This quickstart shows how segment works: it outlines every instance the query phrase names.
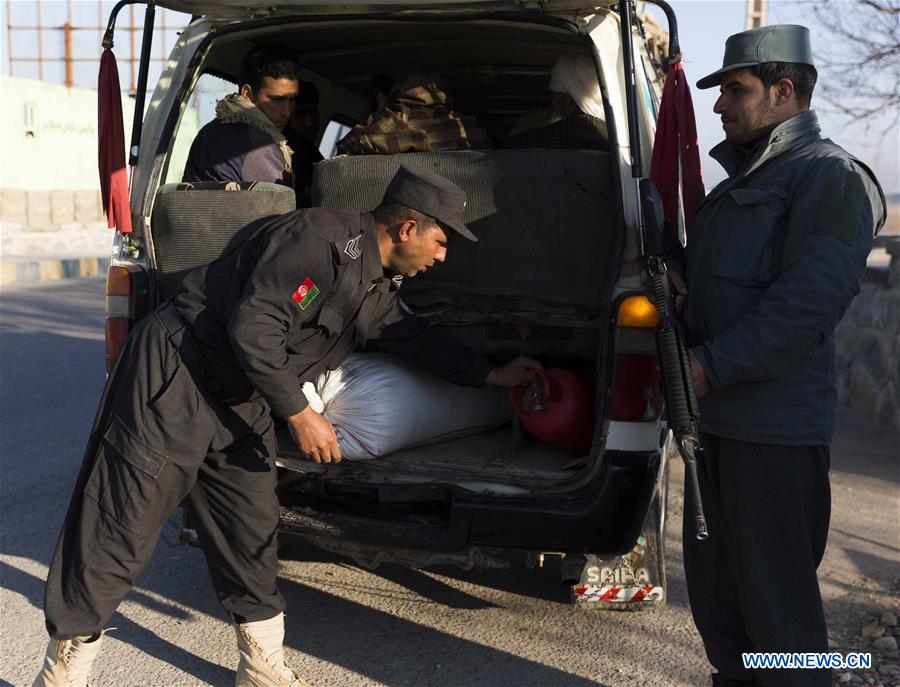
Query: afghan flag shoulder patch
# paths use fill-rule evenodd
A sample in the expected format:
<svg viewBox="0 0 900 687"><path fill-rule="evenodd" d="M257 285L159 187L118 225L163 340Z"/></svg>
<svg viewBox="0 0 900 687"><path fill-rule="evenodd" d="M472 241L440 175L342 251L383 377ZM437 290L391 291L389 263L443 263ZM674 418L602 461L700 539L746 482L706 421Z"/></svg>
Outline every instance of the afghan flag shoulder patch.
<svg viewBox="0 0 900 687"><path fill-rule="evenodd" d="M305 310L310 304L320 293L319 289L310 278L306 278L292 294L293 300L299 305L301 309Z"/></svg>

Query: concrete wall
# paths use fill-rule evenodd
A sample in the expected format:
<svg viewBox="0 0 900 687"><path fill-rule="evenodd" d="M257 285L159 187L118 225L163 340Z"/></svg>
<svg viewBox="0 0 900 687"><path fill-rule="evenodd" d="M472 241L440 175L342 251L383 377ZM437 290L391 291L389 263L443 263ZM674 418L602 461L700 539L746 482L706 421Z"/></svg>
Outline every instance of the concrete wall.
<svg viewBox="0 0 900 687"><path fill-rule="evenodd" d="M885 237L876 240L877 245L886 249L890 259L889 266L868 268L859 293L836 331L838 358L838 379L839 399L858 412L881 424L900 429L900 237Z"/></svg>
<svg viewBox="0 0 900 687"><path fill-rule="evenodd" d="M0 251L5 256L107 255L111 247L112 233L106 229L99 188L98 155L98 107L96 90L75 88L33 80L0 76L0 241ZM189 107L183 116L172 157L174 167L183 167L191 143L199 128L197 111ZM134 109L134 100L123 93L122 98L125 149L129 146Z"/></svg>
<svg viewBox="0 0 900 687"><path fill-rule="evenodd" d="M58 257L67 256L107 256L112 249L113 231L106 228L99 190L79 190L27 191L20 189L0 188L0 254L4 259L22 256Z"/></svg>
<svg viewBox="0 0 900 687"><path fill-rule="evenodd" d="M2 76L0 80L0 148L3 152L0 162L0 187L35 191L99 189L99 178L97 164L98 107L96 90L75 88L33 80ZM122 99L126 146L129 141L135 102L124 93Z"/></svg>

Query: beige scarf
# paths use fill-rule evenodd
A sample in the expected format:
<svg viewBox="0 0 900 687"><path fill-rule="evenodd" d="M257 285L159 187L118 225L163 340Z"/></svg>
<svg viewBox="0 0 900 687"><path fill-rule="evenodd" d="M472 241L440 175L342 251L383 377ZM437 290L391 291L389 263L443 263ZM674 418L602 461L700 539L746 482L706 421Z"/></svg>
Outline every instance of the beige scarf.
<svg viewBox="0 0 900 687"><path fill-rule="evenodd" d="M224 123L242 123L254 126L270 136L278 145L284 158L285 171L291 172L293 151L288 145L286 138L258 108L247 98L239 94L230 94L218 102L216 106L216 118Z"/></svg>

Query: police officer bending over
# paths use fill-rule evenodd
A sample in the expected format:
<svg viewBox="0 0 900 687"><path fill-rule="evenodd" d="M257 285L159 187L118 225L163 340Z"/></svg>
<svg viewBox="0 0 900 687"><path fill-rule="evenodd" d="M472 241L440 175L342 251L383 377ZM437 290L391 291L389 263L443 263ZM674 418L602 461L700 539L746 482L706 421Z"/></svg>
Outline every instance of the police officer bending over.
<svg viewBox="0 0 900 687"><path fill-rule="evenodd" d="M721 116L726 140L711 151L730 177L714 188L693 215L688 232L686 321L691 339L692 374L700 399L702 448L698 468L710 539L700 542L692 536L690 517L685 519L684 562L691 609L711 663L717 670L712 684L722 686L754 685L831 686L828 670L750 670L743 665L742 654L753 652L828 652L827 633L816 573L825 549L830 516L829 447L834 427L836 398L834 329L857 292L873 236L884 222L884 201L879 185L868 168L830 140L823 139L810 100L816 77L808 29L784 24L754 29L729 37L722 68L697 82L700 88L720 87L714 111Z"/></svg>
<svg viewBox="0 0 900 687"><path fill-rule="evenodd" d="M465 192L436 174L404 167L394 176L382 204L370 214L321 209L290 212L273 220L221 259L188 274L183 293L140 322L130 336L108 383L48 576L45 598L46 625L52 638L36 686L84 685L102 640L103 627L150 558L166 519L185 498L190 504L218 598L235 623L240 659L235 682L238 687L300 687L305 684L285 663L282 649L284 602L276 587L278 506L276 492L274 415L285 419L301 451L316 462L339 462L340 450L332 425L309 407L300 387L327 369L336 367L358 344L373 339L381 349L403 355L437 376L459 384L512 386L527 382L538 363L522 356L499 368L404 312L398 298L399 281L446 259L448 237L455 232L470 240L478 240L462 222Z"/></svg>

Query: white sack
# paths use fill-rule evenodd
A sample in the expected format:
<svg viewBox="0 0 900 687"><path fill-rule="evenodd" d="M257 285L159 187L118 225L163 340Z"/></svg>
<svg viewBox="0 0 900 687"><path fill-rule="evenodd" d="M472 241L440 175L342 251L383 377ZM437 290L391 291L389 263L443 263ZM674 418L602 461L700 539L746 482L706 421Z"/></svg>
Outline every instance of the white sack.
<svg viewBox="0 0 900 687"><path fill-rule="evenodd" d="M350 459L369 459L418 444L434 443L465 434L483 431L503 424L511 419L512 413L507 390L488 386L479 389L452 384L417 369L394 356L376 353L351 354L338 369L324 373L317 378L315 385L308 383L302 388L312 408L321 413L334 425L343 457Z"/></svg>

